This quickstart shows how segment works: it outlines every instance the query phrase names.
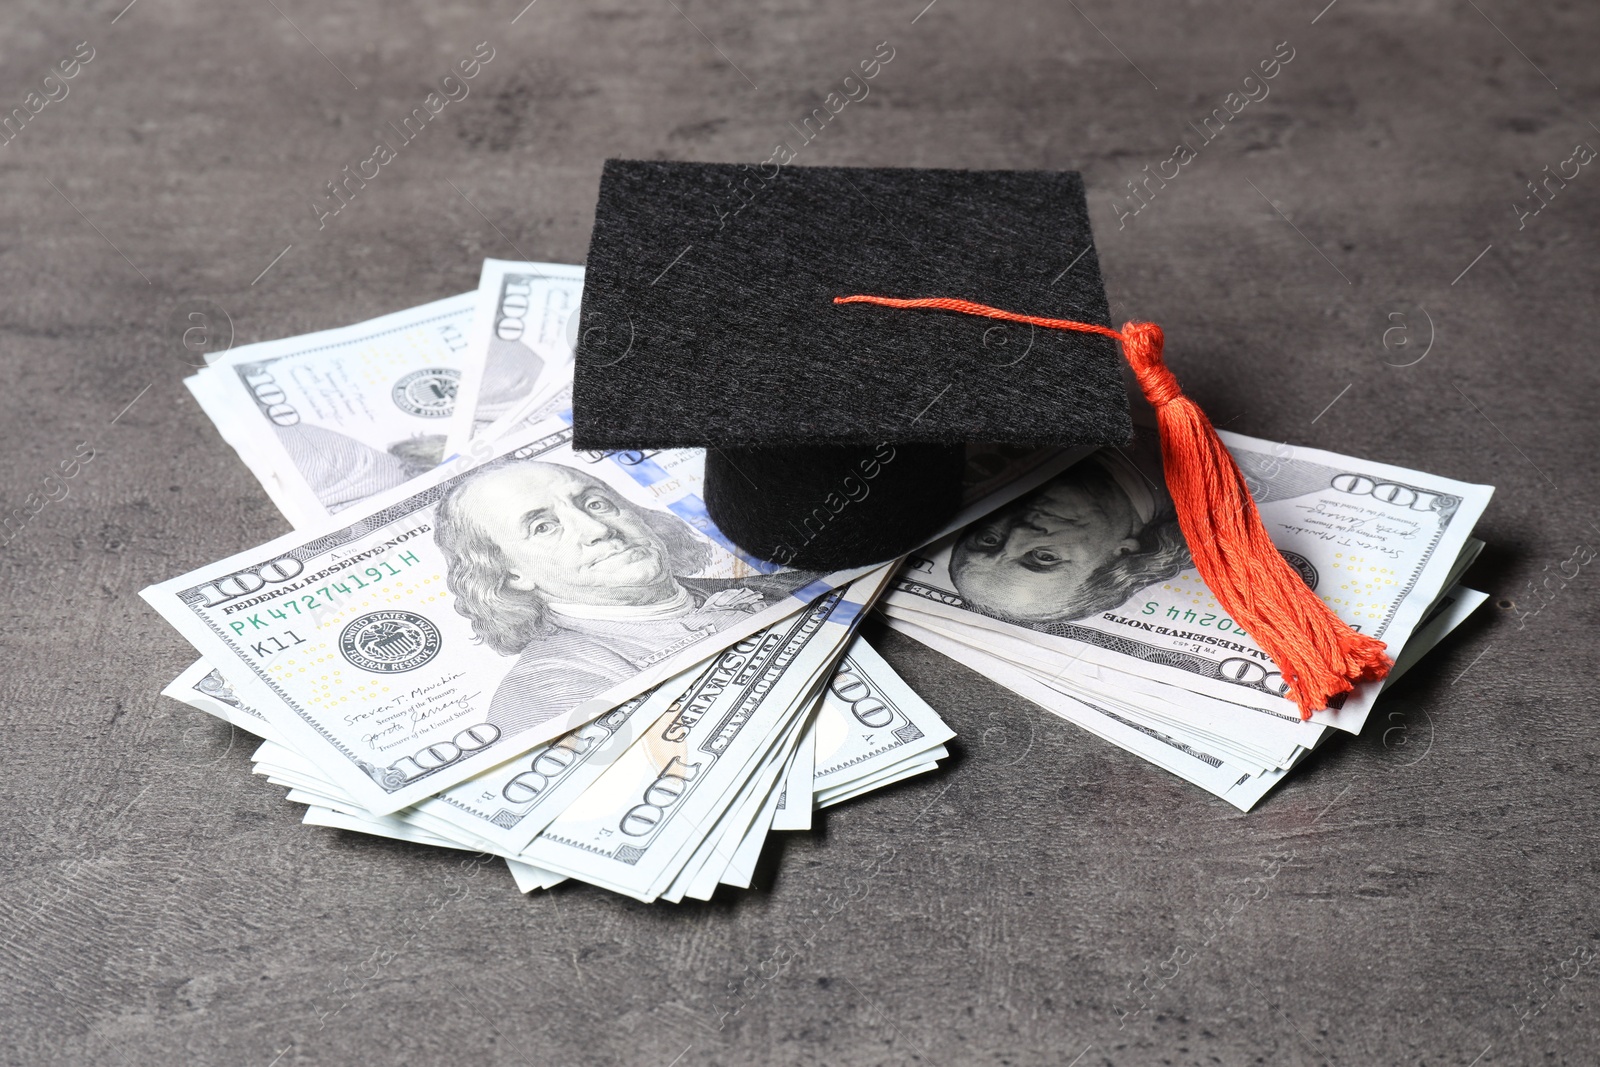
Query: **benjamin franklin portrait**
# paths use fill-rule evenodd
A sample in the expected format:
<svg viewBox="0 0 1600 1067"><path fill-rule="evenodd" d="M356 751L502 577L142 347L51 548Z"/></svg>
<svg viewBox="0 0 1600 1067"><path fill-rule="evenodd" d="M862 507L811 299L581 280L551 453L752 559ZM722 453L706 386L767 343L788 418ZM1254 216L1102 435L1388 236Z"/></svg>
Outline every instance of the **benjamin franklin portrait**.
<svg viewBox="0 0 1600 1067"><path fill-rule="evenodd" d="M992 617L1040 629L1117 608L1140 589L1171 578L1192 564L1165 487L1114 450L1104 450L1071 467L1031 493L968 526L956 540L950 564L951 579L968 607ZM1160 471L1158 457L1152 470Z"/></svg>
<svg viewBox="0 0 1600 1067"><path fill-rule="evenodd" d="M782 599L789 575L732 580L696 577L710 559L711 547L677 516L636 506L603 482L579 470L547 462L504 457L479 468L452 488L438 506L435 539L447 558L447 584L478 638L498 653L519 658L492 698L488 719L506 733L524 730L570 710L573 706Z"/></svg>

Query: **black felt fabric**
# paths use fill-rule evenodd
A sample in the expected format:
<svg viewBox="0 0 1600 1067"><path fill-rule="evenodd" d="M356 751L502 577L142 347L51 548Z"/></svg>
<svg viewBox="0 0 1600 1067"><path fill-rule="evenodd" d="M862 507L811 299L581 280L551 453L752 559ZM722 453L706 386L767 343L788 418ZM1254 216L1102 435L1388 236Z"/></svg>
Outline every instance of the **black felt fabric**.
<svg viewBox="0 0 1600 1067"><path fill-rule="evenodd" d="M835 295L956 296L1012 311L1109 324L1080 176L1071 172L781 167L611 160L603 171L585 278L574 391L575 445L585 449L707 447L706 500L711 519L744 550L780 563L825 571L889 559L920 544L956 511L964 442L1058 445L1121 444L1132 432L1116 349L1104 336L1039 329L953 314L832 303ZM880 441L896 458L861 478Z"/></svg>
<svg viewBox="0 0 1600 1067"><path fill-rule="evenodd" d="M1108 323L1108 308L1092 243L1081 178L1072 172L806 167L611 160L604 168L586 270L574 395L576 445L587 448L946 441L1068 445L1124 443L1132 432L1114 342L1101 336L1037 329L952 314L832 304L835 295L952 296L1032 314Z"/></svg>
<svg viewBox="0 0 1600 1067"><path fill-rule="evenodd" d="M887 560L906 553L929 539L960 509L964 446L939 442L895 445L764 446L709 449L706 459L706 504L718 528L751 554L789 566L825 572Z"/></svg>

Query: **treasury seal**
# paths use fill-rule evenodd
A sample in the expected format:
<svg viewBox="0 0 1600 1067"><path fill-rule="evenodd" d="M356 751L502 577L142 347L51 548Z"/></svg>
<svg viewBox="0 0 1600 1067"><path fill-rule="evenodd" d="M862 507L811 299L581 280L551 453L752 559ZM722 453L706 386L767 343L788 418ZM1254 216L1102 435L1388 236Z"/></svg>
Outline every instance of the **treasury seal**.
<svg viewBox="0 0 1600 1067"><path fill-rule="evenodd" d="M453 410L461 372L451 368L433 367L410 372L396 382L392 390L392 399L399 408L409 414L425 418L440 418L449 416Z"/></svg>
<svg viewBox="0 0 1600 1067"><path fill-rule="evenodd" d="M429 662L436 656L442 644L440 632L428 618L410 611L386 610L360 616L347 625L339 637L339 650L353 666L375 673L398 673L412 670Z"/></svg>
<svg viewBox="0 0 1600 1067"><path fill-rule="evenodd" d="M1280 553L1302 579L1311 590L1315 591L1319 581L1319 574L1310 561L1305 557L1297 553L1279 549Z"/></svg>

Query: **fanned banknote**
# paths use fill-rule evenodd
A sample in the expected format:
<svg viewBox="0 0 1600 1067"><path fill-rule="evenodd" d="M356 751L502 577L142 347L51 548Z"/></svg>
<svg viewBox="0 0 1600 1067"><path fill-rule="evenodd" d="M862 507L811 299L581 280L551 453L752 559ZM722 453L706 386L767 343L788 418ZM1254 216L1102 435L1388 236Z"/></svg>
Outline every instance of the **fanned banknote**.
<svg viewBox="0 0 1600 1067"><path fill-rule="evenodd" d="M282 734L368 810L385 815L569 731L698 660L784 616L856 574L821 576L798 571L756 570L717 541L698 494L702 459L698 452L598 455L573 452L570 427L558 420L508 443L496 460L456 474L444 467L372 502L345 525L319 533L297 533L144 591L145 598L199 648Z"/></svg>
<svg viewBox="0 0 1600 1067"><path fill-rule="evenodd" d="M583 267L572 265L487 259L483 264L468 341L469 358L464 361L457 408L446 426L445 456L465 453L474 437L497 438L571 381L577 313L582 291Z"/></svg>
<svg viewBox="0 0 1600 1067"><path fill-rule="evenodd" d="M839 595L847 609L834 606L829 616L842 620L817 632L800 621L765 632L759 639L722 653L679 688L677 699L653 706L646 721L644 697L546 747L413 807L384 816L368 812L320 774L315 765L272 737L264 717L235 696L222 675L203 660L191 666L164 692L212 715L270 739L255 752L256 772L289 790L289 799L309 805L305 822L430 845L489 852L505 858L524 889L548 887L568 876L531 865L520 853L548 823L574 802L652 727L698 720L716 705L716 698L758 666L764 687L751 701L746 687L744 710L779 714L798 683L782 677L791 669L805 671L806 659L793 656L796 630L806 633L802 643L817 649L846 637L888 572L881 571ZM685 860L699 858L683 887L687 895L705 897L720 884L747 886L766 837L775 826L778 797L786 792L804 810L834 802L841 785L861 794L904 778L908 756L915 754L918 772L934 768L953 732L862 639L854 638L845 647L822 694L805 705L766 757L784 763L782 790L752 770L706 819ZM817 778L791 779L801 736L821 735L833 761ZM659 764L665 752L659 737L629 757ZM461 796L472 818L447 820L436 815L452 805L452 796ZM638 826L641 814L628 804L618 820L617 834ZM485 833L503 826L511 835Z"/></svg>
<svg viewBox="0 0 1600 1067"><path fill-rule="evenodd" d="M1260 763L1228 753L1218 743L1250 736L1256 723L1240 718L1241 729L1232 735L1203 734L1186 722L1161 721L1144 713L1142 705L1123 702L1118 708L1067 683L1066 676L1049 676L993 654L970 640L970 635L941 625L942 620L930 615L896 614L888 620L891 627L962 663L1068 721L1196 785L1244 811L1249 811L1295 766L1328 738L1330 728L1314 723L1305 724L1305 741L1274 762ZM1413 636L1383 685L1392 684L1483 603L1487 594L1457 586L1441 598L1438 609Z"/></svg>
<svg viewBox="0 0 1600 1067"><path fill-rule="evenodd" d="M1386 683L1368 683L1302 722L1269 658L1222 612L1195 572L1165 489L1153 437L1146 432L1131 448L1104 450L909 561L880 606L891 626L999 682L1051 711L1248 811L1335 728L1358 733ZM1223 433L1249 484L1274 543L1304 579L1345 621L1388 642L1396 678L1481 603L1484 596L1455 584L1483 546L1469 535L1492 489L1367 461Z"/></svg>
<svg viewBox="0 0 1600 1067"><path fill-rule="evenodd" d="M955 736L931 707L895 674L878 652L862 640L849 648L822 696L813 728L815 737L814 792L827 797L840 797L866 783L897 776L915 767L919 774L929 763L945 757L944 743Z"/></svg>
<svg viewBox="0 0 1600 1067"><path fill-rule="evenodd" d="M734 647L735 658L715 677L715 690L686 692L522 853L522 858L543 869L568 874L648 901L667 891L703 838L695 830L718 813L730 810L728 798L752 781L752 769L767 766L780 773L783 765L774 743L792 728L798 730L803 713L831 672L843 645L829 634L833 626L852 625L857 618L843 590L825 597L761 637Z"/></svg>
<svg viewBox="0 0 1600 1067"><path fill-rule="evenodd" d="M202 407L288 520L297 527L316 524L433 469L445 456L445 428L454 411L473 314L474 294L468 293L346 327L236 348L185 382Z"/></svg>
<svg viewBox="0 0 1600 1067"><path fill-rule="evenodd" d="M1162 478L1159 452L1147 431L1134 448L1103 450L1012 505L993 513L913 562L886 599L890 606L937 615L1006 640L1037 644L1065 670L1105 669L1277 714L1298 716L1275 665L1218 605L1193 567ZM1299 448L1223 432L1222 438L1243 471L1273 541L1314 591L1349 625L1385 640L1398 652L1446 585L1493 488L1312 449ZM1315 713L1313 721L1357 733L1381 686L1368 683L1335 708Z"/></svg>

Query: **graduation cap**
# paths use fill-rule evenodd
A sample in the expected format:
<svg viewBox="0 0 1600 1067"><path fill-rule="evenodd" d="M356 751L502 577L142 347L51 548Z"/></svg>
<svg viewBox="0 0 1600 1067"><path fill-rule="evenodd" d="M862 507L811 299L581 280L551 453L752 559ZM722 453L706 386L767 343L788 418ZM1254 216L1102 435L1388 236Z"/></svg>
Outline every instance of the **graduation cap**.
<svg viewBox="0 0 1600 1067"><path fill-rule="evenodd" d="M958 511L967 442L1036 446L1120 446L1133 434L1117 343L1157 412L1170 492L1197 568L1221 603L1277 663L1304 713L1388 668L1382 642L1354 633L1315 596L1271 544L1237 468L1203 414L1183 394L1162 361L1162 331L1147 322L1111 328L1080 176L1074 172L815 167L609 160L604 167L585 274L574 382L575 447L598 450L704 447L706 508L721 532L754 557L822 572L891 559L924 543Z"/></svg>

